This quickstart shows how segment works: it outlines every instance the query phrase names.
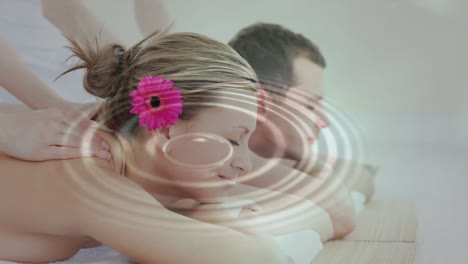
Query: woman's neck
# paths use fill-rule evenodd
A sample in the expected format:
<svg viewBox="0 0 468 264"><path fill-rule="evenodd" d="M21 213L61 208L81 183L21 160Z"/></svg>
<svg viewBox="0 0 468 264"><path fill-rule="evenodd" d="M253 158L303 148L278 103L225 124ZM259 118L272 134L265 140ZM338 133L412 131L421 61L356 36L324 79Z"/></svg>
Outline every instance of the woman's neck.
<svg viewBox="0 0 468 264"><path fill-rule="evenodd" d="M184 192L171 183L170 174L165 170L163 154L157 151L150 151L157 149L151 142L128 138L120 135L117 137L121 145L124 158L124 176L130 179L136 183L155 198L160 203L166 207L188 197Z"/></svg>

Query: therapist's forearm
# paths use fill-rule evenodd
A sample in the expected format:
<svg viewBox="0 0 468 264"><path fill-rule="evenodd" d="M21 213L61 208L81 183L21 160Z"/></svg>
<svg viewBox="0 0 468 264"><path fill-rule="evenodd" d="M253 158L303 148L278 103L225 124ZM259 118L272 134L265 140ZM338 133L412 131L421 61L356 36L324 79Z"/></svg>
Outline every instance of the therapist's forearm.
<svg viewBox="0 0 468 264"><path fill-rule="evenodd" d="M248 178L242 181L246 184L261 188L269 189L294 195L311 200L327 211L331 218L334 230L334 234L333 238L338 238L350 233L354 229L355 223L355 216L354 207L350 192L344 184L334 178L326 178L314 177L279 163L279 161L272 161L277 163L268 170L255 177ZM251 152L251 159L254 172L267 166L268 160Z"/></svg>
<svg viewBox="0 0 468 264"><path fill-rule="evenodd" d="M63 103L63 99L54 91L50 88L31 71L28 67L10 47L1 39L0 40L0 66L0 86L4 88L20 100L31 109L41 109L60 105Z"/></svg>
<svg viewBox="0 0 468 264"><path fill-rule="evenodd" d="M119 43L118 39L112 34L109 28L104 26L104 25L86 5L80 0L42 0L42 4L43 16L58 28L66 37L71 38L79 42L85 40L91 40L93 44L95 39L98 38L100 44Z"/></svg>
<svg viewBox="0 0 468 264"><path fill-rule="evenodd" d="M375 191L374 181L377 169L373 166L360 163L356 161L338 158L334 158L334 162L332 163L333 173L328 176L335 177L339 177L339 179L351 192L361 192L366 198L366 202L371 199ZM323 155L318 155L317 159L316 166L307 169L299 168L295 168L307 174L318 177L326 167L324 164L326 165L327 157ZM307 160L313 160L311 156Z"/></svg>
<svg viewBox="0 0 468 264"><path fill-rule="evenodd" d="M5 147L6 133L4 130L5 129L0 129L0 154L4 154L4 151L3 151ZM7 117L5 113L0 113L0 124L3 126L8 126L8 122Z"/></svg>
<svg viewBox="0 0 468 264"><path fill-rule="evenodd" d="M134 0L135 19L140 30L144 37L148 36L154 32L164 30L171 25L170 24L169 13L165 5L163 0Z"/></svg>
<svg viewBox="0 0 468 264"><path fill-rule="evenodd" d="M5 154L7 153L6 149L7 149L8 142L12 141L11 136L11 127L15 125L15 114L10 112L0 112L0 128L1 126L0 133L0 154ZM0 103L0 107L2 106Z"/></svg>

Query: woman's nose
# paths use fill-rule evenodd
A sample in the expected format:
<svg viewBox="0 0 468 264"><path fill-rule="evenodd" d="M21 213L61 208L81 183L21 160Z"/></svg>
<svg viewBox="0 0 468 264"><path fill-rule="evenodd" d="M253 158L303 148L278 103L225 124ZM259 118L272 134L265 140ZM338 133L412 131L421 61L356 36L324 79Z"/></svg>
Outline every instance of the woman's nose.
<svg viewBox="0 0 468 264"><path fill-rule="evenodd" d="M252 164L249 155L248 151L244 151L241 153L234 153L234 156L231 163L232 167L240 169L244 172L247 172L251 170L252 168Z"/></svg>

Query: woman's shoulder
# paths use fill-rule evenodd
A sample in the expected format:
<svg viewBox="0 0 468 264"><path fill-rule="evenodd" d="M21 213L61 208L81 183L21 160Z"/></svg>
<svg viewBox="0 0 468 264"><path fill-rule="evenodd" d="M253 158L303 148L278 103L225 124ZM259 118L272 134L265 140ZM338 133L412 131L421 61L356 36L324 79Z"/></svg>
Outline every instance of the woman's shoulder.
<svg viewBox="0 0 468 264"><path fill-rule="evenodd" d="M96 157L80 158L61 160L53 160L38 162L20 160L4 155L0 154L0 166L2 169L1 178L5 180L11 178L18 180L23 179L30 182L33 179L40 179L49 182L50 180L71 178L76 179L88 176L95 176L101 173L116 175L124 175L125 163L125 156L121 145L118 138L112 133L100 130L97 130L96 133L109 144L112 157L111 161Z"/></svg>

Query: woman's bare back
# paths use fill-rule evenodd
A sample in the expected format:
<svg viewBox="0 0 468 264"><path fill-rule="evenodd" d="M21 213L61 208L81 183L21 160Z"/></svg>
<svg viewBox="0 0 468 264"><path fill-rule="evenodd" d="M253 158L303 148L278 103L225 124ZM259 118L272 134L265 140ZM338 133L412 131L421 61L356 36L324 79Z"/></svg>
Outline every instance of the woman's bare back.
<svg viewBox="0 0 468 264"><path fill-rule="evenodd" d="M57 192L57 184L54 180L54 173L50 173L50 169L58 166L57 162L32 163L18 160L4 156L0 156L0 234L0 259L5 260L24 262L47 262L60 259L66 259L75 253L79 247L79 243L72 236L73 230L69 228L62 222L66 212L61 210L64 206L62 198L63 192Z"/></svg>
<svg viewBox="0 0 468 264"><path fill-rule="evenodd" d="M0 155L0 260L7 260L19 262L49 262L68 259L80 249L96 242L84 234L93 234L96 238L136 260L161 259L167 258L162 252L173 257L174 249L191 241L193 236L204 236L199 231L178 233L167 227L167 222L177 222L188 225L194 225L194 222L174 214L170 214L157 203L153 203L155 199L124 177L112 176L118 183L105 175L122 175L124 159L121 145L115 137L107 133L99 133L111 146L111 151L114 159L110 162L94 158L87 158L59 161L35 162L27 162ZM116 208L103 207L101 203L106 201L113 192L105 193L106 189L116 191L119 198L124 193L129 193L138 204L125 202L125 206L144 212L149 218L144 218L147 228L125 224L121 221L128 218L128 214ZM218 238L225 241L224 237L230 237L232 241L241 240L244 244L247 238L235 232L219 227L197 223L202 228L217 230L227 234ZM83 209L82 202L87 199L94 206L85 206L86 210L75 209L79 198L79 207ZM128 222L141 223L141 216L137 215L128 219ZM206 259L219 259L217 255L212 252L206 255ZM207 241L201 248L212 248L214 243ZM110 174L100 173L100 169L116 172ZM181 257L178 251L179 259L192 258L191 254ZM148 250L155 244L160 250ZM118 237L126 237L125 244ZM252 193L250 189L241 192ZM163 224L160 219L166 219ZM170 242L166 237L171 237ZM163 239L166 244L161 244Z"/></svg>
<svg viewBox="0 0 468 264"><path fill-rule="evenodd" d="M48 262L66 259L74 255L79 249L92 241L92 239L80 234L79 228L73 225L73 209L66 203L71 190L67 190L68 182L66 175L67 161L27 162L0 155L0 259L21 262Z"/></svg>
<svg viewBox="0 0 468 264"><path fill-rule="evenodd" d="M31 162L19 160L0 154L0 260L7 260L19 262L49 262L67 259L74 255L80 248L100 245L96 241L82 233L75 220L79 217L70 202L72 195L86 195L86 190L78 187L81 176L76 164L80 164L79 160L86 166L90 166L96 159L86 158L75 160L60 160L41 162ZM118 141L108 133L102 133L108 142L112 144L114 157L119 158L119 146ZM113 169L115 161L107 162L102 160L98 163Z"/></svg>

